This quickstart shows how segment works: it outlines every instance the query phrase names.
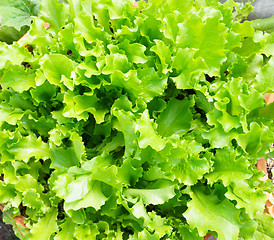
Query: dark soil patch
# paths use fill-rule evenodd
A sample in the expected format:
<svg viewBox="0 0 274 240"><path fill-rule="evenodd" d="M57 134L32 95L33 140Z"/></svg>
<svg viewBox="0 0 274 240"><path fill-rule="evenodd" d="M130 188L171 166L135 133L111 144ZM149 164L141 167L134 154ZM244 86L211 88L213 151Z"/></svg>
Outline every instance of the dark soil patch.
<svg viewBox="0 0 274 240"><path fill-rule="evenodd" d="M12 229L12 226L11 225L7 225L4 223L3 222L2 217L2 213L0 210L0 240L18 240L20 239L16 237Z"/></svg>
<svg viewBox="0 0 274 240"><path fill-rule="evenodd" d="M273 158L271 159L272 158L266 160L267 168L268 178L271 179L271 180L274 186L274 160Z"/></svg>

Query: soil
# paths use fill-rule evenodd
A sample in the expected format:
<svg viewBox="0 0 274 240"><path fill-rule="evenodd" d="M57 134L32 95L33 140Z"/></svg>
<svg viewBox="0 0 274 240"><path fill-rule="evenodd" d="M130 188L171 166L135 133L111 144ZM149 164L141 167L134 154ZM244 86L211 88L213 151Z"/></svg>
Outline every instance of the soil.
<svg viewBox="0 0 274 240"><path fill-rule="evenodd" d="M20 239L16 237L12 229L12 226L10 225L5 225L7 224L3 223L2 218L2 212L0 211L1 212L0 215L0 240L18 240Z"/></svg>
<svg viewBox="0 0 274 240"><path fill-rule="evenodd" d="M268 177L270 180L271 178L271 180L274 186L274 160L273 158L271 159L272 158L266 160L267 169Z"/></svg>

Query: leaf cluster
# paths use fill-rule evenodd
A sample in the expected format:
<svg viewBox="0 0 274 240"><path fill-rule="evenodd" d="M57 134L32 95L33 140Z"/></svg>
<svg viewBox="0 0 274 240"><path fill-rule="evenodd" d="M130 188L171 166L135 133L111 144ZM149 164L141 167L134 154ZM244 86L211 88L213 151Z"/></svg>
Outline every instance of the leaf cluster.
<svg viewBox="0 0 274 240"><path fill-rule="evenodd" d="M263 94L274 90L274 37L268 33L254 30L250 21L242 22L233 10L236 3L230 0L221 5L217 0L150 0L148 4L142 0L135 9L131 0L69 0L67 5L55 0L43 0L40 6L41 17L34 17L28 38L12 45L0 44L1 57L0 64L1 87L0 96L0 171L2 175L0 183L0 203L6 203L5 210L12 216L24 215L26 228L14 228L21 239L43 240L102 239L162 239L201 239L209 232L220 240L253 239L274 239L273 218L263 213L266 198L263 191L271 192L273 188L270 182L260 182L261 174L254 165L259 157L274 156L270 145L273 141L273 104L266 106ZM50 29L44 29L44 22L50 23Z"/></svg>

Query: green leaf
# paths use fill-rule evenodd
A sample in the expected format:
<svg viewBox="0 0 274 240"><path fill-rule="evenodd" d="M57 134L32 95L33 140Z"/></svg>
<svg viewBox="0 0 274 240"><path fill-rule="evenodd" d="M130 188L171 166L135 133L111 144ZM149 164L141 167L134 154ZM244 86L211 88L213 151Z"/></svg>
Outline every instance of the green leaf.
<svg viewBox="0 0 274 240"><path fill-rule="evenodd" d="M274 91L274 70L274 59L272 58L271 58L266 65L263 66L256 77L255 86L258 91L262 93L265 93L269 91Z"/></svg>
<svg viewBox="0 0 274 240"><path fill-rule="evenodd" d="M111 76L111 83L115 86L120 87L125 89L129 95L130 98L138 98L138 95L140 95L143 93L144 89L142 88L140 79L138 79L136 70L130 70L128 73L124 74L122 72L118 71L113 72L113 73Z"/></svg>
<svg viewBox="0 0 274 240"><path fill-rule="evenodd" d="M4 74L1 79L1 86L5 89L9 87L13 88L14 90L19 92L21 93L31 88L31 87L35 87L35 74L29 71L26 71L23 66L11 65L4 73Z"/></svg>
<svg viewBox="0 0 274 240"><path fill-rule="evenodd" d="M34 224L31 231L32 237L33 240L46 240L50 239L50 236L58 230L58 226L56 221L58 212L57 209L54 208L49 211L49 212L45 214L46 215L37 222L39 223Z"/></svg>
<svg viewBox="0 0 274 240"><path fill-rule="evenodd" d="M139 168L133 166L133 160L129 158L127 158L123 163L121 167L118 170L118 178L122 180L120 181L123 182L123 185L132 185L136 183L142 175L143 174L143 170L141 167L137 167Z"/></svg>
<svg viewBox="0 0 274 240"><path fill-rule="evenodd" d="M200 236L205 236L209 230L216 231L218 235L218 239L223 240L231 240L238 239L238 236L241 225L239 215L241 210L237 210L234 206L229 200L225 199L221 202L218 198L216 194L204 194L205 187L201 186L196 186L191 188L189 191L190 196L192 199L188 204L188 210L183 214L189 224L192 228L197 228Z"/></svg>
<svg viewBox="0 0 274 240"><path fill-rule="evenodd" d="M79 163L78 157L77 156L73 148L71 147L66 149L58 148L52 148L52 162L51 167L57 169L64 170L68 168L73 166L77 166Z"/></svg>
<svg viewBox="0 0 274 240"><path fill-rule="evenodd" d="M68 8L65 4L61 3L60 4L58 0L42 0L40 7L40 9L41 19L50 24L51 29L52 29L57 33L60 29L65 23L67 19L67 12Z"/></svg>
<svg viewBox="0 0 274 240"><path fill-rule="evenodd" d="M0 68L2 69L4 68L6 63L9 62L10 62L15 65L19 65L23 62L25 62L32 61L33 57L25 48L20 48L16 43L11 46L3 42L0 42L0 49L1 55L0 64Z"/></svg>
<svg viewBox="0 0 274 240"><path fill-rule="evenodd" d="M92 223L87 224L77 225L75 229L75 233L74 236L78 239L83 239L87 238L92 239L96 238L97 234L99 234L100 233L96 224Z"/></svg>
<svg viewBox="0 0 274 240"><path fill-rule="evenodd" d="M37 11L35 4L38 4L34 2L36 1L26 0L19 1L13 0L9 0L11 1L1 1L0 6L0 13L2 17L1 22L2 25L7 25L5 26L14 27L16 30L20 31L23 26L30 25L31 21L31 16L35 14Z"/></svg>
<svg viewBox="0 0 274 240"><path fill-rule="evenodd" d="M36 192L41 194L44 189L43 188L34 177L29 174L25 174L24 176L19 176L17 177L18 181L16 183L16 189L22 193L29 189L37 190L36 191Z"/></svg>
<svg viewBox="0 0 274 240"><path fill-rule="evenodd" d="M40 3L40 0L19 0L21 1L13 0L8 1L4 0L0 2L0 6L1 24L0 37L1 41L6 41L4 42L11 43L12 41L16 41L28 31L30 25L32 20L31 16L38 15L38 7Z"/></svg>
<svg viewBox="0 0 274 240"><path fill-rule="evenodd" d="M97 210L99 210L102 205L106 202L107 198L103 193L102 190L102 182L98 181L90 181L89 182L88 177L83 176L85 177L81 177L77 180L69 184L68 189L68 194L66 198L65 196L65 202L64 207L65 211L69 210L70 209L77 210L83 208L92 207L96 209ZM79 183L81 184L81 188L79 188Z"/></svg>
<svg viewBox="0 0 274 240"><path fill-rule="evenodd" d="M81 137L75 132L73 132L70 138L72 140L73 148L73 149L78 160L80 162L85 159L85 146Z"/></svg>
<svg viewBox="0 0 274 240"><path fill-rule="evenodd" d="M160 60L162 66L161 71L165 74L169 71L170 71L171 58L171 54L170 50L166 44L163 41L155 39L154 41L156 45L155 45L149 50L155 52L158 56Z"/></svg>
<svg viewBox="0 0 274 240"><path fill-rule="evenodd" d="M31 189L27 189L27 190L22 193L24 194L22 194L24 198L22 204L23 202L23 205L29 208L35 209L43 209L45 207L44 203L41 199L40 197L41 197L35 190Z"/></svg>
<svg viewBox="0 0 274 240"><path fill-rule="evenodd" d="M217 119L217 121L221 124L223 129L225 132L226 133L230 132L233 128L237 129L238 128L241 126L240 122L239 117L235 117L230 115L230 114L225 111L222 111L222 116ZM208 116L212 113L214 112L210 112L209 114L208 112Z"/></svg>
<svg viewBox="0 0 274 240"><path fill-rule="evenodd" d="M200 158L196 155L192 156L183 156L188 154L186 154L186 149L180 148L175 148L177 149L172 149L170 153L169 160L173 166L172 170L171 171L175 177L180 183L184 183L186 185L192 185L196 184L198 180L202 178L204 174L208 172L210 167L208 161L204 158Z"/></svg>
<svg viewBox="0 0 274 240"><path fill-rule="evenodd" d="M133 115L134 114L127 113L123 111L120 110L112 112L114 113L112 114L117 117L118 121L118 124L116 124L116 128L123 133L124 137L125 147L125 157L127 157L131 155L135 149L137 144L137 137L135 131L135 124L132 122L136 120L135 119Z"/></svg>
<svg viewBox="0 0 274 240"><path fill-rule="evenodd" d="M2 104L0 111L0 123L6 122L12 125L16 125L17 121L21 119L23 117L24 113L21 109L14 109L16 110L9 109L5 109L5 108Z"/></svg>
<svg viewBox="0 0 274 240"><path fill-rule="evenodd" d="M172 66L177 70L179 75L175 77L172 78L175 83L177 88L182 89L190 89L195 88L196 83L199 78L200 78L202 73L208 69L208 68L203 58L201 57L196 58L195 54L197 50L186 48L185 49L179 48L178 51L173 59Z"/></svg>
<svg viewBox="0 0 274 240"><path fill-rule="evenodd" d="M98 27L95 27L93 21L93 17L88 15L80 14L74 19L75 23L75 28L74 30L75 34L81 34L85 40L89 43L91 43L97 40L102 41L106 41L106 40L109 35L109 34L102 29Z"/></svg>
<svg viewBox="0 0 274 240"><path fill-rule="evenodd" d="M176 42L179 47L185 48L189 48L198 49L196 56L202 57L205 61L208 67L209 67L208 74L212 76L219 74L219 68L222 62L224 62L226 58L225 53L225 42L226 34L227 30L224 24L220 23L221 13L217 10L213 8L207 8L207 15L210 11L210 17L206 18L203 23L203 9L199 10L198 14L193 14L184 22L178 24L179 29L179 33ZM194 32L193 29L197 29ZM211 50L214 49L214 51Z"/></svg>
<svg viewBox="0 0 274 240"><path fill-rule="evenodd" d="M92 113L98 124L99 124L105 121L104 120L105 115L108 111L108 110L103 108L103 106L99 103L99 99L97 98L95 94L85 93L87 94L75 96L73 99L75 103L75 108L73 105L71 106L68 105L68 107L72 107L75 112L75 116L81 116L82 119L87 119L89 115L88 116L88 112ZM68 114L64 113L65 117ZM66 108L63 110L66 111Z"/></svg>
<svg viewBox="0 0 274 240"><path fill-rule="evenodd" d="M64 223L60 225L61 229L61 231L57 233L55 237L53 238L56 240L69 240L73 239L75 227L76 225L73 221L68 218L67 217Z"/></svg>
<svg viewBox="0 0 274 240"><path fill-rule="evenodd" d="M215 148L222 148L230 145L231 144L231 140L235 138L238 134L237 131L233 130L233 129L228 133L226 133L220 124L217 124L217 126L207 131L202 132L202 136L206 139L208 139L210 144Z"/></svg>
<svg viewBox="0 0 274 240"><path fill-rule="evenodd" d="M255 27L253 28L257 30L266 31L272 33L274 30L274 26L273 28L274 24L273 25L274 21L274 18L273 16L265 19L257 19L252 21L252 26Z"/></svg>
<svg viewBox="0 0 274 240"><path fill-rule="evenodd" d="M34 89L31 89L30 92L35 101L37 101L38 103L42 102L41 103L48 101L53 97L55 96L56 92L56 87L48 82L49 81L45 81L42 85L38 86Z"/></svg>
<svg viewBox="0 0 274 240"><path fill-rule="evenodd" d="M144 53L146 49L146 47L138 43L136 43L130 44L129 40L125 40L124 42L118 45L120 49L124 50L127 57L129 61L137 64L140 63L145 63L147 60L147 58Z"/></svg>
<svg viewBox="0 0 274 240"><path fill-rule="evenodd" d="M268 129L270 128L264 127L260 127L256 122L252 122L250 127L250 131L246 133L235 136L235 139L237 139L238 143L242 148L244 151L257 156L257 158L262 157L264 153L265 154L268 148L265 146L270 143L271 145L274 134L273 132Z"/></svg>
<svg viewBox="0 0 274 240"><path fill-rule="evenodd" d="M271 227L274 223L274 221L273 217L268 214L260 212L260 213L257 214L256 219L258 223L257 232L255 232L255 239L257 240L262 239L269 240L274 238L274 233L273 228L269 228L270 225Z"/></svg>
<svg viewBox="0 0 274 240"><path fill-rule="evenodd" d="M137 76L139 80L140 78L141 83L142 91L140 94L144 99L145 101L149 101L155 97L161 95L164 91L166 87L167 83L167 78L166 76L160 77L157 74L154 69L155 68L148 68L146 69L138 69L137 72Z"/></svg>
<svg viewBox="0 0 274 240"><path fill-rule="evenodd" d="M147 148L145 147L150 146L154 149L158 151L162 150L165 146L166 144L165 140L160 137L156 132L154 129L153 124L150 119L149 116L147 109L142 115L140 119L137 120L136 131L138 131L140 132L140 136L138 139L138 143L140 148Z"/></svg>
<svg viewBox="0 0 274 240"><path fill-rule="evenodd" d="M233 150L228 148L223 148L225 149L219 149L217 150L215 155L212 160L214 162L213 167L213 171L206 175L206 177L212 185L216 181L221 180L226 187L227 186L232 182L237 183L244 179L248 179L252 176L252 172L248 169L250 165L247 160L244 156L236 158L237 154Z"/></svg>
<svg viewBox="0 0 274 240"><path fill-rule="evenodd" d="M0 199L2 203L5 203L12 200L15 196L16 198L16 188L15 190L14 185L10 184L4 184L3 181L0 181Z"/></svg>
<svg viewBox="0 0 274 240"><path fill-rule="evenodd" d="M158 126L157 131L158 129L159 134L165 137L170 136L175 133L179 134L183 134L187 132L190 128L191 126L192 114L189 108L193 106L193 101L191 100L178 100L174 98L173 98L171 99L170 99L165 110L160 114L158 119L157 122Z"/></svg>
<svg viewBox="0 0 274 240"><path fill-rule="evenodd" d="M251 93L253 94L248 95L244 95L244 94L239 95L239 99L240 103L246 110L251 111L257 108L263 107L264 105L264 100L259 92L255 91Z"/></svg>
<svg viewBox="0 0 274 240"><path fill-rule="evenodd" d="M241 47L237 47L233 49L234 52L242 56L246 57L251 55L257 52L261 49L261 47L260 43L254 41L252 37L248 37L242 41Z"/></svg>
<svg viewBox="0 0 274 240"><path fill-rule="evenodd" d="M88 60L88 57L87 60L87 61L79 65L78 67L83 70L87 70L86 71L84 75L88 78L90 78L94 75L100 75L100 71L98 69L96 65L96 62L91 60Z"/></svg>
<svg viewBox="0 0 274 240"><path fill-rule="evenodd" d="M175 196L174 189L175 186L170 184L169 182L165 182L161 183L160 181L154 184L153 189L145 188L147 189L137 189L129 188L124 190L123 195L130 199L138 198L139 197L143 199L144 204L154 204L154 205L158 204L162 204Z"/></svg>
<svg viewBox="0 0 274 240"><path fill-rule="evenodd" d="M45 29L44 22L39 18L34 18L33 20L32 27L29 31L28 33L29 33L25 38L21 38L19 42L21 46L30 46L31 51L31 47L35 46L36 52L43 55L49 53L53 49L55 53L56 51L57 43L57 39L50 36L48 30Z"/></svg>
<svg viewBox="0 0 274 240"><path fill-rule="evenodd" d="M244 208L245 210L251 218L254 218L257 212L263 212L265 206L266 198L267 198L263 191L259 190L252 189L246 182L242 180L243 181L238 180L235 184L231 184L228 188L228 192L225 194L228 199L237 201L237 208Z"/></svg>
<svg viewBox="0 0 274 240"><path fill-rule="evenodd" d="M41 66L45 76L50 83L61 87L62 85L62 76L66 76L64 77L69 78L71 77L71 72L73 71L74 67L74 63L65 56L60 54L52 54L48 55L45 55L42 62L42 66Z"/></svg>
<svg viewBox="0 0 274 240"><path fill-rule="evenodd" d="M8 149L9 152L13 154L15 159L20 160L26 161L27 162L31 157L35 157L36 159L37 160L42 159L46 160L52 156L48 144L44 143L41 139L42 138L37 138L33 135L29 135L29 136L22 138L18 143L14 144L9 148Z"/></svg>
<svg viewBox="0 0 274 240"><path fill-rule="evenodd" d="M117 53L116 54L108 55L104 58L105 65L102 69L102 73L106 75L113 73L116 70L120 71L124 73L128 72L130 68L130 66L127 58L126 55ZM98 68L98 63L97 66Z"/></svg>

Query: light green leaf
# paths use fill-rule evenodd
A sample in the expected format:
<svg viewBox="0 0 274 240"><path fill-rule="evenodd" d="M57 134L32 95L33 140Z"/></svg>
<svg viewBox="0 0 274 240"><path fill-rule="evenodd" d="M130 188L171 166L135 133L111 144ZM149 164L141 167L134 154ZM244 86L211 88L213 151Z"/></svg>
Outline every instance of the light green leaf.
<svg viewBox="0 0 274 240"><path fill-rule="evenodd" d="M124 42L118 45L120 49L124 50L127 57L129 61L137 64L138 63L145 63L147 60L147 58L144 53L146 49L146 47L145 46L138 43L135 43L131 44L127 38Z"/></svg>
<svg viewBox="0 0 274 240"><path fill-rule="evenodd" d="M212 194L204 194L205 187L200 186L196 186L191 188L189 191L190 196L192 199L188 204L188 210L183 214L189 224L192 228L197 228L200 236L205 236L209 230L217 232L219 240L233 240L238 239L238 236L241 225L239 216L240 210L236 209L232 203L229 200L225 199L221 202L216 195Z"/></svg>
<svg viewBox="0 0 274 240"><path fill-rule="evenodd" d="M58 230L57 219L58 210L54 208L52 208L49 212L45 214L46 215L37 222L39 223L34 224L31 231L32 237L33 240L46 240L50 239L50 236Z"/></svg>
<svg viewBox="0 0 274 240"><path fill-rule="evenodd" d="M135 130L140 132L140 136L138 139L138 143L140 148L147 148L145 147L150 146L154 149L158 151L162 150L165 146L166 144L165 140L160 137L156 132L154 129L153 124L149 117L149 116L147 109L142 115L140 119L137 120L136 128L137 129Z"/></svg>
<svg viewBox="0 0 274 240"><path fill-rule="evenodd" d="M75 132L73 132L70 138L72 140L73 148L73 149L78 160L80 162L85 159L85 146L81 137Z"/></svg>
<svg viewBox="0 0 274 240"><path fill-rule="evenodd" d="M206 139L208 139L211 145L216 148L222 148L230 145L231 144L231 140L235 138L238 134L238 132L237 131L232 129L229 133L226 133L220 124L217 125L217 126L207 131L202 132L202 136Z"/></svg>
<svg viewBox="0 0 274 240"><path fill-rule="evenodd" d="M98 40L102 41L106 41L106 40L109 35L107 32L103 31L103 29L94 26L93 20L93 16L90 15L90 16L82 14L80 14L74 19L75 23L75 28L74 30L75 34L81 34L88 43L91 43Z"/></svg>
<svg viewBox="0 0 274 240"><path fill-rule="evenodd" d="M118 71L113 72L113 73L111 76L111 83L116 86L119 87L124 88L127 92L128 93L130 98L138 98L138 95L140 95L146 90L142 88L140 79L138 79L136 70L130 70L128 73L124 74L122 72Z"/></svg>
<svg viewBox="0 0 274 240"><path fill-rule="evenodd" d="M99 234L100 233L96 224L92 223L88 223L90 224L86 224L78 225L76 226L74 236L78 239L84 239L86 238L91 239L95 239L97 234Z"/></svg>
<svg viewBox="0 0 274 240"><path fill-rule="evenodd" d="M167 183L162 186L159 183L159 186L156 182L155 187L155 189L148 189L150 188L142 189L137 189L129 188L124 190L123 195L130 199L132 199L140 197L146 205L151 204L162 204L175 196L174 189L175 186ZM158 188L156 188L156 187L160 187Z"/></svg>
<svg viewBox="0 0 274 240"><path fill-rule="evenodd" d="M75 101L75 106L69 106L68 104L68 107L72 107L75 112L75 117L79 118L80 116L83 119L87 119L89 115L89 112L93 114L95 119L98 124L102 123L104 120L105 115L108 111L107 109L103 108L102 104L99 103L99 100L94 93L87 93L83 95L78 95L74 97L73 96L74 103Z"/></svg>
<svg viewBox="0 0 274 240"><path fill-rule="evenodd" d="M196 155L192 156L188 156L188 154L185 149L181 148L171 149L170 156L168 156L168 158L172 166L171 172L180 183L184 183L186 185L192 185L196 184L198 180L202 178L204 174L208 172L210 167L208 161L204 158L200 158Z"/></svg>
<svg viewBox="0 0 274 240"><path fill-rule="evenodd" d="M32 26L28 33L29 33L26 37L19 40L20 46L22 47L27 45L29 46L35 46L35 50L39 55L41 54L43 55L49 53L53 49L55 53L56 52L57 44L57 39L50 36L48 30L45 29L44 22L39 18L34 18L33 21ZM30 48L31 51L31 47Z"/></svg>
<svg viewBox="0 0 274 240"><path fill-rule="evenodd" d="M274 238L274 233L273 228L269 228L269 226L273 226L274 222L274 218L268 214L261 212L257 214L256 219L258 223L258 227L257 230L254 235L255 235L255 239L257 240L261 239L265 240L269 240Z"/></svg>
<svg viewBox="0 0 274 240"><path fill-rule="evenodd" d="M125 157L127 157L131 155L134 151L137 145L137 137L135 131L135 125L134 120L135 122L135 118L132 113L127 113L121 110L117 110L119 111L113 111L113 115L117 117L118 121L118 123L114 125L118 130L122 132L124 136L125 148Z"/></svg>
<svg viewBox="0 0 274 240"><path fill-rule="evenodd" d="M160 59L162 66L162 71L165 75L167 73L169 69L169 65L171 64L171 53L169 48L163 41L155 39L154 41L156 45L153 46L150 50L156 53Z"/></svg>
<svg viewBox="0 0 274 240"><path fill-rule="evenodd" d="M54 238L54 240L69 240L73 239L74 233L74 232L76 225L71 219L67 218L66 218L65 222L60 225L61 229L61 231L57 233L57 234Z"/></svg>
<svg viewBox="0 0 274 240"><path fill-rule="evenodd" d="M37 193L42 193L43 189L43 185L42 187L35 178L29 174L25 174L24 176L19 176L17 177L18 181L16 183L16 189L22 193L29 189L33 189L36 190Z"/></svg>
<svg viewBox="0 0 274 240"><path fill-rule="evenodd" d="M177 70L179 75L175 77L172 78L175 83L177 88L182 89L190 89L195 88L196 83L199 78L200 78L202 73L208 69L208 68L203 58L201 57L196 58L195 54L197 50L187 48L181 49L183 48L179 48L172 62L172 67L176 69Z"/></svg>
<svg viewBox="0 0 274 240"><path fill-rule="evenodd" d="M36 159L37 160L42 159L46 160L52 156L48 144L44 143L41 139L42 138L37 138L33 135L29 135L29 136L22 138L18 143L14 144L9 148L8 149L9 152L13 154L15 159L20 160L27 162L31 157L35 157Z"/></svg>
<svg viewBox="0 0 274 240"><path fill-rule="evenodd" d="M206 63L209 68L208 73L210 75L218 75L220 66L222 62L224 62L226 58L225 53L225 42L226 34L227 30L224 24L220 23L221 13L213 8L208 8L205 10L202 7L198 13L199 14L193 14L184 22L178 24L179 28L179 32L176 43L183 48L189 48L198 49L196 56L202 57ZM206 18L203 23L204 12L203 11L207 11L206 15L210 13L210 17ZM195 29L195 31L192 30ZM211 50L214 49L214 51Z"/></svg>
<svg viewBox="0 0 274 240"><path fill-rule="evenodd" d="M121 167L118 169L118 173L117 175L119 179L123 182L123 185L132 185L136 183L142 175L143 173L143 169L140 167L137 168L133 166L133 160L129 158L126 158Z"/></svg>
<svg viewBox="0 0 274 240"><path fill-rule="evenodd" d="M240 103L246 110L251 111L257 108L263 107L264 105L264 100L259 92L255 90L255 91L249 94L250 95L245 95L243 94L239 95L239 99Z"/></svg>
<svg viewBox="0 0 274 240"><path fill-rule="evenodd" d="M20 48L15 42L13 45L9 45L3 42L0 42L0 51L1 55L0 62L0 68L2 69L4 68L6 63L9 62L10 62L15 65L19 65L23 62L25 61L26 62L30 61L34 58L33 57L25 48Z"/></svg>
<svg viewBox="0 0 274 240"><path fill-rule="evenodd" d="M23 26L30 25L31 21L31 17L35 12L35 3L30 0L23 0L21 1L11 0L9 1L1 1L0 6L0 13L2 17L1 21L1 25L5 25L10 27L14 27L16 30L20 31Z"/></svg>
<svg viewBox="0 0 274 240"><path fill-rule="evenodd" d="M4 109L6 108L2 105L0 109L0 124L1 124L6 121L8 123L12 125L16 125L17 121L21 119L23 117L24 113L21 109L14 109L16 110L8 109Z"/></svg>
<svg viewBox="0 0 274 240"><path fill-rule="evenodd" d="M16 190L13 184L4 184L4 182L2 181L0 181L0 201L3 203L5 203L12 200L15 196L16 198Z"/></svg>
<svg viewBox="0 0 274 240"><path fill-rule="evenodd" d="M102 70L102 73L106 75L110 74L117 70L123 72L123 73L127 73L130 69L130 65L126 56L127 55L117 53L116 54L108 55L103 59L104 63L104 67L102 68L101 69L98 65L98 62L97 65L98 69Z"/></svg>
<svg viewBox="0 0 274 240"><path fill-rule="evenodd" d="M27 32L32 21L31 16L38 15L38 7L41 0L11 0L5 1L7 0L2 0L0 3L1 28L0 33L0 37L1 41L4 41L8 43L12 43L12 41L16 41Z"/></svg>
<svg viewBox="0 0 274 240"><path fill-rule="evenodd" d="M86 185L83 185L79 190L79 184L78 186L77 182L72 182L69 188L68 196L65 200L64 208L65 210L66 211L70 209L77 210L83 208L92 207L96 209L97 210L99 210L102 205L106 202L107 198L102 192L102 182L98 181L88 181L88 179L84 178L80 180L81 184L83 183Z"/></svg>
<svg viewBox="0 0 274 240"><path fill-rule="evenodd" d="M227 186L232 182L236 183L244 179L248 179L252 176L252 172L248 169L250 164L249 164L247 160L244 156L236 158L236 152L233 150L229 148L225 148L223 149L219 149L217 150L215 155L212 160L214 163L213 167L213 171L206 175L206 177L212 185L216 181L221 180L226 187Z"/></svg>
<svg viewBox="0 0 274 240"><path fill-rule="evenodd" d="M43 61L41 63L41 67L43 71L45 76L50 83L61 87L62 85L61 80L63 75L68 78L69 78L71 77L71 73L74 69L75 64L69 59L65 56L60 54L49 54L51 55L46 55L43 57Z"/></svg>
<svg viewBox="0 0 274 240"><path fill-rule="evenodd" d="M66 4L61 3L57 0L42 0L40 7L40 9L41 19L50 24L51 29L52 29L57 33L60 29L65 23L67 19L68 15L68 6L64 5Z"/></svg>
<svg viewBox="0 0 274 240"><path fill-rule="evenodd" d="M31 88L31 87L35 87L35 76L34 72L26 71L23 66L13 65L11 65L4 73L1 79L1 86L5 89L9 87L13 88L14 90L19 92L21 93Z"/></svg>
<svg viewBox="0 0 274 240"><path fill-rule="evenodd" d="M250 154L255 155L256 155L258 159L259 157L263 157L263 154L265 154L268 148L268 147L265 146L272 144L274 133L268 128L263 126L263 127L259 126L256 122L252 122L250 126L250 131L246 133L235 136L235 138L244 151Z"/></svg>
<svg viewBox="0 0 274 240"><path fill-rule="evenodd" d="M233 128L237 129L237 128L241 127L241 125L240 118L237 116L232 116L224 110L222 110L222 116L217 119L217 121L221 124L223 129L224 129L225 133L229 133ZM213 112L209 112L211 113L208 113L208 117L211 114L213 114Z"/></svg>
<svg viewBox="0 0 274 240"><path fill-rule="evenodd" d="M31 189L25 189L27 190L23 192L23 196L24 198L22 202L24 206L28 207L29 208L40 210L44 208L44 202L41 200L40 195L35 190Z"/></svg>
<svg viewBox="0 0 274 240"><path fill-rule="evenodd" d="M151 100L152 99L157 96L160 96L164 91L167 85L167 77L165 76L159 77L157 73L155 72L154 68L150 67L152 68L142 69L138 69L137 72L137 76L138 78L141 82L142 91L140 94L144 99L146 102Z"/></svg>
<svg viewBox="0 0 274 240"><path fill-rule="evenodd" d="M237 201L237 208L244 208L247 214L252 218L254 218L257 212L263 212L264 209L267 196L260 190L256 190L252 188L243 180L240 180L228 186L228 191L225 195L228 199Z"/></svg>
<svg viewBox="0 0 274 240"><path fill-rule="evenodd" d="M100 71L98 69L96 65L96 62L91 60L87 60L87 61L83 63L78 66L79 68L86 71L84 75L88 78L91 78L91 76L96 75L100 75Z"/></svg>
<svg viewBox="0 0 274 240"><path fill-rule="evenodd" d="M274 61L273 56L268 62L268 63L261 68L260 71L256 77L255 86L255 87L259 92L264 93L268 92L269 91L274 91Z"/></svg>
<svg viewBox="0 0 274 240"><path fill-rule="evenodd" d="M35 101L39 102L37 103L49 101L51 98L55 96L56 92L56 87L48 82L49 81L45 81L42 85L38 86L35 88L30 90L30 92Z"/></svg>

